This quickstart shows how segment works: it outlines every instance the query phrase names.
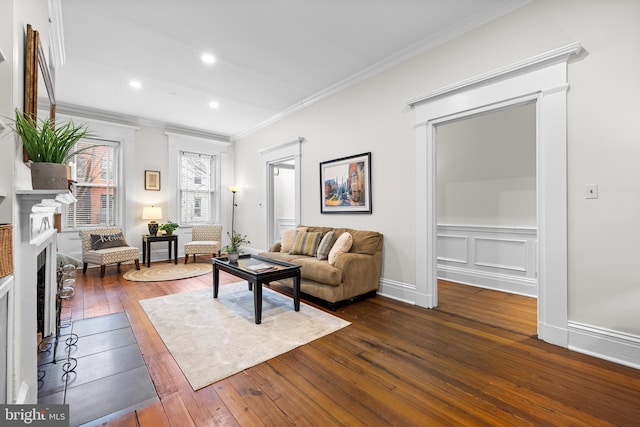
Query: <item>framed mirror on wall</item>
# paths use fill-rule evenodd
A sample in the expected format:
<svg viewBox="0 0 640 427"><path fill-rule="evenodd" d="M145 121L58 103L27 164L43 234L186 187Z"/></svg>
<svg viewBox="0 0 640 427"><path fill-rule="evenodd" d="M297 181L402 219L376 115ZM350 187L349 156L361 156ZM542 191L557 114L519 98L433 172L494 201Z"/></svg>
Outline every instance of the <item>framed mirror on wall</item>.
<svg viewBox="0 0 640 427"><path fill-rule="evenodd" d="M56 108L55 92L50 70L47 61L47 57L40 40L38 31L33 29L31 25L27 24L25 43L25 65L24 88L24 115L37 120L38 98L38 91L41 86L46 90L48 102L49 118L52 122L55 120ZM25 162L30 159L25 149L23 152L23 158Z"/></svg>

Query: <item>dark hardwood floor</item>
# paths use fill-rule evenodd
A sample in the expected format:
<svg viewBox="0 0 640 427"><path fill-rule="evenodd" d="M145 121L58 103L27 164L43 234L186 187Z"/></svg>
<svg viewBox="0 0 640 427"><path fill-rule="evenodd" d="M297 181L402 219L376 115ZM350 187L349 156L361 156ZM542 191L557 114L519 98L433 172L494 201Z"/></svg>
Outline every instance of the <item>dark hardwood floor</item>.
<svg viewBox="0 0 640 427"><path fill-rule="evenodd" d="M382 297L377 297L338 309L334 314L353 323L346 328L195 392L191 388L138 303L142 299L212 286L211 274L179 281L142 283L123 280L121 274L131 267L123 266L119 275L111 266L102 280L96 268L78 276L76 293L71 310L74 320L125 311L129 319L160 399L157 403L108 422L106 426L281 426L288 425L319 426L503 425L516 426L640 426L640 371L577 353L542 342L536 338L536 301L529 298L443 282L439 286L440 307L432 311ZM229 283L238 279L221 273L221 281Z"/></svg>

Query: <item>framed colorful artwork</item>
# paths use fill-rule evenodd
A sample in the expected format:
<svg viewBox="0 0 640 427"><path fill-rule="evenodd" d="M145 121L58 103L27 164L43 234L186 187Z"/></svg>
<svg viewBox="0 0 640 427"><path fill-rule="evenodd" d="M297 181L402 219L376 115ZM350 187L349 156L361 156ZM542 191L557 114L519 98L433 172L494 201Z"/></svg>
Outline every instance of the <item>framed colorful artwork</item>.
<svg viewBox="0 0 640 427"><path fill-rule="evenodd" d="M371 152L360 154L328 161L320 162L320 170L321 213L372 213L371 192Z"/></svg>

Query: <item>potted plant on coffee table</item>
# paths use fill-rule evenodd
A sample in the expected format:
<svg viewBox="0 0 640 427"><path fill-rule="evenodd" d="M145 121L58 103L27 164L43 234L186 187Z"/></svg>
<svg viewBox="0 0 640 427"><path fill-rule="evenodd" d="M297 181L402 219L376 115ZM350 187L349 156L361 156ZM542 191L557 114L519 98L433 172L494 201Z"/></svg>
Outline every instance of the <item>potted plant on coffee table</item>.
<svg viewBox="0 0 640 427"><path fill-rule="evenodd" d="M87 147L73 151L71 151L80 139L91 136L86 126L77 126L71 121L61 125L56 125L52 119L40 120L24 115L21 111L16 110L16 115L14 131L21 138L23 145L31 160L32 189L50 189L63 190L68 189L68 181L70 177L69 168L66 164L73 156L93 147Z"/></svg>
<svg viewBox="0 0 640 427"><path fill-rule="evenodd" d="M179 225L170 220L165 223L159 226L159 230L165 231L166 235L172 235L174 230L180 227L179 226Z"/></svg>
<svg viewBox="0 0 640 427"><path fill-rule="evenodd" d="M233 232L233 234L226 232L229 239L229 243L222 249L225 251L230 262L236 262L239 258L239 254L240 248L242 244L248 244L251 242L247 239L247 235L242 235L239 233Z"/></svg>

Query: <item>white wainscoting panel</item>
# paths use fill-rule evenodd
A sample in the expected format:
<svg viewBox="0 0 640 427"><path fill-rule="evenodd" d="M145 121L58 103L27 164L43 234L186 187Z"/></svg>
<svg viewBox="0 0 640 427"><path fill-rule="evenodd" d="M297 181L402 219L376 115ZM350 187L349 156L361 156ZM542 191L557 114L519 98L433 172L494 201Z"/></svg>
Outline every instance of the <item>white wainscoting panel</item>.
<svg viewBox="0 0 640 427"><path fill-rule="evenodd" d="M296 224L295 223L295 218L290 218L280 217L276 219L276 232L277 240L280 240L280 236L282 235L282 231L289 229L295 228Z"/></svg>
<svg viewBox="0 0 640 427"><path fill-rule="evenodd" d="M468 253L467 249L468 245L468 240L466 236L443 234L438 233L437 246L438 260L462 264L468 264Z"/></svg>
<svg viewBox="0 0 640 427"><path fill-rule="evenodd" d="M438 225L437 245L438 277L446 280L518 294L537 297L538 289L536 250L537 246L537 232L535 228L519 227L497 227L454 225Z"/></svg>
<svg viewBox="0 0 640 427"><path fill-rule="evenodd" d="M527 272L527 240L517 240L498 238L474 237L475 246L474 251L476 255L474 264L478 266L490 267L523 272Z"/></svg>

